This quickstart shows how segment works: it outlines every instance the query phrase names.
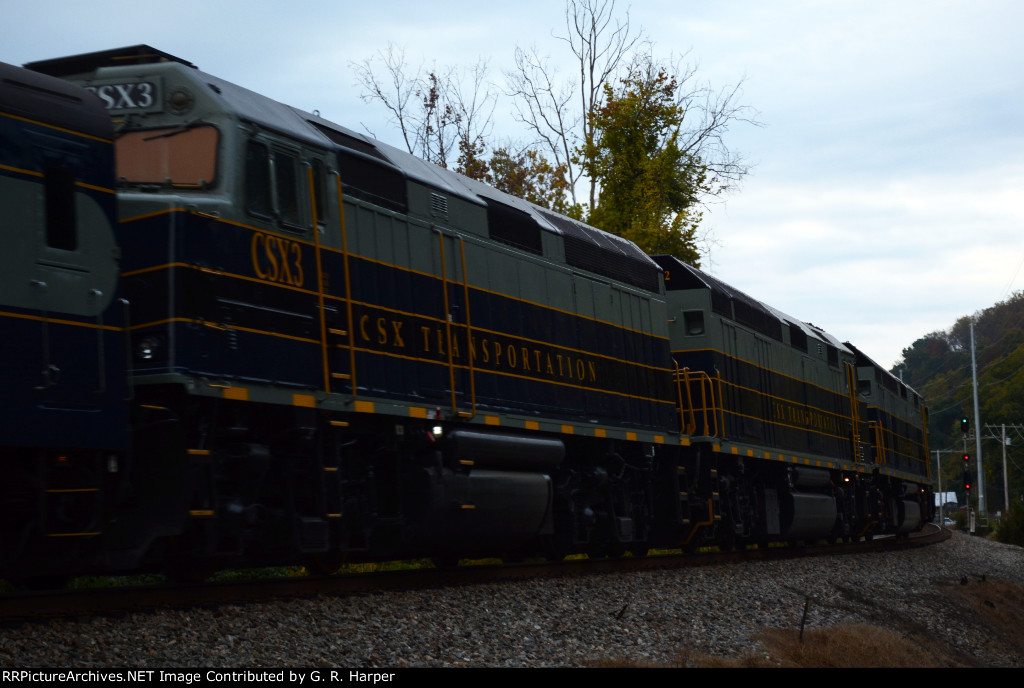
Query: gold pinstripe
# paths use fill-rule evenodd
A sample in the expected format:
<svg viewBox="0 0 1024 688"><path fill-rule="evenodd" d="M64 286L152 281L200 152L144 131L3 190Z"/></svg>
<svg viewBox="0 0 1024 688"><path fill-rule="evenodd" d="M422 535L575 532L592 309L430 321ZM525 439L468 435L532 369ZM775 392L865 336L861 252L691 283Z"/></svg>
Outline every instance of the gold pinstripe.
<svg viewBox="0 0 1024 688"><path fill-rule="evenodd" d="M83 138L93 140L104 143L112 144L114 140L95 136L78 131L46 123L40 121L6 112L0 112L0 116L7 117L16 120L26 122L53 130L71 134Z"/></svg>
<svg viewBox="0 0 1024 688"><path fill-rule="evenodd" d="M618 324L540 303L481 287L471 285L470 288L479 292L489 294L590 321L611 326L624 331L632 332L656 339L667 340L667 336L623 326ZM267 231L247 224L181 208L171 208L122 219L118 222L124 224L175 212L189 213L253 231L264 232ZM443 279L437 275L363 256L355 256L361 260L394 269L439 280ZM315 243L299 237L288 235L289 240L306 246L313 250L317 249ZM275 286L315 295L316 291L275 283ZM344 255L342 250L331 247L321 246L321 251ZM165 266L153 266L139 270L122 274L126 275L137 274L143 270L153 270ZM266 284L266 281L237 274L238 277ZM344 302L344 297L325 295L325 297ZM219 273L232 276L234 273ZM168 265L178 265L176 262Z"/></svg>
<svg viewBox="0 0 1024 688"><path fill-rule="evenodd" d="M518 342L522 342L552 347L561 350L659 372L671 374L671 369L624 359L590 351L477 326L473 326L472 331L513 338ZM176 262L156 266L152 266L122 273L122 277L130 277L171 268L191 269L204 273L227 277L298 292L311 296L317 296L316 291L296 287L279 283L271 283L257 278L186 263ZM235 326L221 328L213 323L186 318L173 318L132 325L133 330L174 321L194 323L199 323L219 329L233 329L289 338L309 342L316 342L317 340ZM416 318L442 325L446 323L445 319L353 299L353 304L393 314ZM325 294L325 298L342 303L347 299ZM453 328L467 328L463 323L452 323ZM356 350L380 353L376 350L355 347ZM629 328L613 326L620 330L629 331ZM348 345L334 345L335 348L346 348Z"/></svg>

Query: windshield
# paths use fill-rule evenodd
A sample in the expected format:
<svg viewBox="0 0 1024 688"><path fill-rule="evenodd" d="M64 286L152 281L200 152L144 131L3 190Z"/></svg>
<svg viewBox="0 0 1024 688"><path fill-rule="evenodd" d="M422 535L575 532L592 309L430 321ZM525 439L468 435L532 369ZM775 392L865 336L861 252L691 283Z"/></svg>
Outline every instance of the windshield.
<svg viewBox="0 0 1024 688"><path fill-rule="evenodd" d="M118 137L115 142L117 177L125 182L132 183L168 185L175 187L205 187L213 183L216 176L218 130L211 125L201 125L188 128L179 127L127 132Z"/></svg>

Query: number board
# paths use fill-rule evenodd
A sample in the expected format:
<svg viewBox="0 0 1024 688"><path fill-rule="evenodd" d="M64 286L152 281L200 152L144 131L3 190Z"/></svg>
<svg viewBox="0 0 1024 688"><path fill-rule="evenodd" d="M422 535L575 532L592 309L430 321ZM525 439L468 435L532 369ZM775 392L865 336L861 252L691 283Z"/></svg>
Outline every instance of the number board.
<svg viewBox="0 0 1024 688"><path fill-rule="evenodd" d="M97 95L108 111L159 111L163 109L159 81L136 81L132 82L87 85L86 88Z"/></svg>

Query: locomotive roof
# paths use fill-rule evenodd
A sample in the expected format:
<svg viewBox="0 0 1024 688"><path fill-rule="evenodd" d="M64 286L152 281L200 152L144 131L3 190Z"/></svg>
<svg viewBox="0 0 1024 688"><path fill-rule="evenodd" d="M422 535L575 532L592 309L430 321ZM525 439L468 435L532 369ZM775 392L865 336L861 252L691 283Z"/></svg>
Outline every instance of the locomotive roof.
<svg viewBox="0 0 1024 688"><path fill-rule="evenodd" d="M856 360L857 367L869 367L874 369L876 381L884 387L895 393L902 387L910 393L920 397L920 396L915 390L889 371L883 368L851 343L846 342L846 346L854 352Z"/></svg>
<svg viewBox="0 0 1024 688"><path fill-rule="evenodd" d="M485 183L428 162L403 150L363 135L312 114L292 109L310 123L331 129L359 142L370 148L369 154L387 161L411 179L446 192L474 204L492 207L496 204L507 206L527 215L539 226L546 231L594 244L602 251L624 263L618 266L605 265L599 272L656 291L658 286L636 277L635 270L658 270L654 261L629 240L590 226L502 191ZM349 142L341 143L334 139L336 145L353 150Z"/></svg>
<svg viewBox="0 0 1024 688"><path fill-rule="evenodd" d="M781 341L781 331L783 327L795 327L802 331L809 339L819 340L837 349L853 355L853 351L833 336L815 325L802 321L787 314L752 297L724 282L673 256L660 255L653 258L664 269L672 271L672 290L705 289L711 291L713 307L717 306L721 313L726 302L732 302L736 319L760 332Z"/></svg>
<svg viewBox="0 0 1024 688"><path fill-rule="evenodd" d="M727 300L738 306L735 310L735 319L773 337L776 328L772 326L765 327L764 322L783 324L800 328L808 338L820 340L853 356L858 367L872 367L875 371L875 379L890 391L897 392L901 386L912 394L917 394L914 390L878 364L849 342L842 342L818 326L794 318L749 296L720 280L672 256L654 256L655 261L664 269L672 271L672 290L695 289L708 289L712 295L712 303L722 304ZM751 312L757 313L760 317L750 317Z"/></svg>
<svg viewBox="0 0 1024 688"><path fill-rule="evenodd" d="M107 113L99 99L87 91L66 81L46 75L29 71L4 63L0 63L0 110L12 114L84 134L109 140L113 139L112 126Z"/></svg>
<svg viewBox="0 0 1024 688"><path fill-rule="evenodd" d="M129 47L26 64L26 68L66 77L90 78L95 70L105 67L146 64L167 64L159 69L175 69L217 93L225 107L241 119L318 147L344 150L389 166L407 178L472 204L483 207L506 206L526 215L543 230L589 246L588 255L575 265L654 291L658 290L657 265L632 242L589 226L501 191L484 183L430 163L407 152L327 120L315 113L309 113L201 71L189 62L145 45Z"/></svg>
<svg viewBox="0 0 1024 688"><path fill-rule="evenodd" d="M146 45L135 45L126 47L31 62L24 65L26 69L52 76L65 78L71 75L91 72L101 67L164 62L177 62L187 66L194 67L191 63Z"/></svg>

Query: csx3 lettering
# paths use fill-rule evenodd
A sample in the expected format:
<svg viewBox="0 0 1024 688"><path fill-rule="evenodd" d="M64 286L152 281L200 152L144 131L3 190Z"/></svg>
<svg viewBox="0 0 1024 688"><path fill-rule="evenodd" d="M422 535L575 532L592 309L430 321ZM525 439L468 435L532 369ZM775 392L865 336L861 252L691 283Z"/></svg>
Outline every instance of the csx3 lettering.
<svg viewBox="0 0 1024 688"><path fill-rule="evenodd" d="M149 82L114 84L85 87L98 96L108 110L143 108L154 106L156 89L153 83Z"/></svg>
<svg viewBox="0 0 1024 688"><path fill-rule="evenodd" d="M254 233L251 245L251 253L254 272L261 279L273 282L287 284L298 287L302 287L304 280L304 273L302 267L302 253L301 244L281 237L260 233Z"/></svg>

